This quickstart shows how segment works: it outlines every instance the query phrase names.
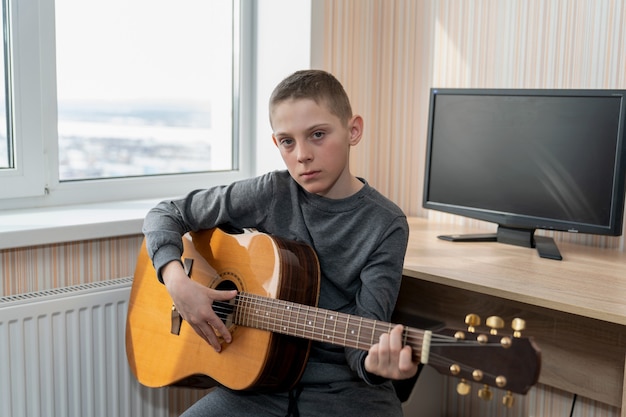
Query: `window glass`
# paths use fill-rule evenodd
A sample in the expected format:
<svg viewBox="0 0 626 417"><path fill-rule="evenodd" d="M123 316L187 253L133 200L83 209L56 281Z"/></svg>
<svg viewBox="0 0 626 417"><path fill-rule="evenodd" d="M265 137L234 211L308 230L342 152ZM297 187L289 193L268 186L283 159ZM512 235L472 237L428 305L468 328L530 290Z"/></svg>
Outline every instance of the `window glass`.
<svg viewBox="0 0 626 417"><path fill-rule="evenodd" d="M233 170L233 2L229 0L126 0L56 0L55 8L58 126L59 181L64 181L194 172Z"/></svg>

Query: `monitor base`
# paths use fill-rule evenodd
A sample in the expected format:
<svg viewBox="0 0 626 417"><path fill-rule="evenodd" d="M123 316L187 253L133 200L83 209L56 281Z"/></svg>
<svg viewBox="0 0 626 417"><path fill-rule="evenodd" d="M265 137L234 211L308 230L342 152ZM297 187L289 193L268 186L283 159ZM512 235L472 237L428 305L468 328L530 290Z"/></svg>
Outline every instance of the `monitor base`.
<svg viewBox="0 0 626 417"><path fill-rule="evenodd" d="M496 242L509 244L536 249L541 258L556 260L563 260L562 256L553 238L544 236L535 236L535 229L512 228L499 225L497 233L471 234L459 234L439 235L438 238L444 240L454 242Z"/></svg>

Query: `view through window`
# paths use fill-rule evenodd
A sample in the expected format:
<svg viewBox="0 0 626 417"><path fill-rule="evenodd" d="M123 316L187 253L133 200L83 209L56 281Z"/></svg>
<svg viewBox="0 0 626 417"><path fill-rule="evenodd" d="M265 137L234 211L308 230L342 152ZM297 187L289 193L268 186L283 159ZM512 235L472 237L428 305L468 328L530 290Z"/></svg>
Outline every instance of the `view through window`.
<svg viewBox="0 0 626 417"><path fill-rule="evenodd" d="M173 3L168 0L55 0L58 122L59 177L61 181L231 170L233 166L233 43L233 0L183 0ZM8 154L8 150L0 148L2 155Z"/></svg>

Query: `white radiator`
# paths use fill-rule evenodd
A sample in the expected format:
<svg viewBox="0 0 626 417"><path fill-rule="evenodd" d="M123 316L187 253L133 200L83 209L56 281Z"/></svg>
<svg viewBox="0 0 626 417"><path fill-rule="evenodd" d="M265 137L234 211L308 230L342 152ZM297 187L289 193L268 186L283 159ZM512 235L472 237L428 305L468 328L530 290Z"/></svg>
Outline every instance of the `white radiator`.
<svg viewBox="0 0 626 417"><path fill-rule="evenodd" d="M84 417L95 416L109 417L168 416L167 391L144 388L138 383L128 368L124 341L126 316L132 278L119 279L52 290L0 298L0 417L53 417Z"/></svg>

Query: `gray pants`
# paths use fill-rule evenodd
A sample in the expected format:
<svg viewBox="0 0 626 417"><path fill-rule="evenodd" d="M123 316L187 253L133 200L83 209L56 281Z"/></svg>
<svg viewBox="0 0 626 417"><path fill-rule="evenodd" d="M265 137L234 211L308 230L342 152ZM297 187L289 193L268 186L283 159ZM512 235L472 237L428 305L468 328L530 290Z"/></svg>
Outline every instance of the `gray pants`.
<svg viewBox="0 0 626 417"><path fill-rule="evenodd" d="M334 416L385 417L402 417L402 408L390 382L379 386L370 386L364 383L344 382L339 382L328 385L307 386L297 391L267 394L233 391L221 387L212 391L189 408L181 417L224 417L228 416L239 417L248 416L252 417L267 416L286 417L330 417Z"/></svg>

